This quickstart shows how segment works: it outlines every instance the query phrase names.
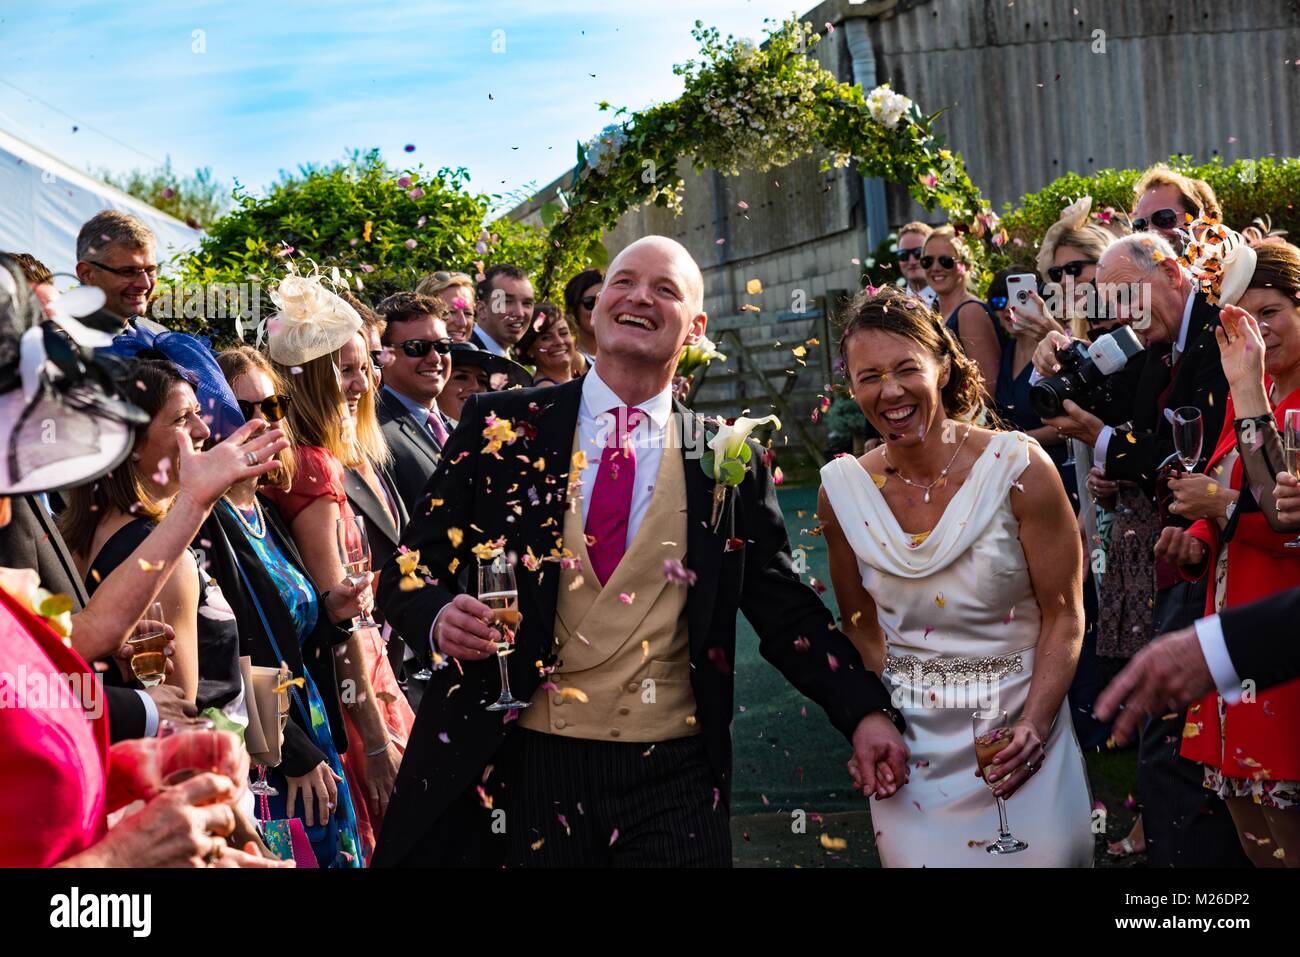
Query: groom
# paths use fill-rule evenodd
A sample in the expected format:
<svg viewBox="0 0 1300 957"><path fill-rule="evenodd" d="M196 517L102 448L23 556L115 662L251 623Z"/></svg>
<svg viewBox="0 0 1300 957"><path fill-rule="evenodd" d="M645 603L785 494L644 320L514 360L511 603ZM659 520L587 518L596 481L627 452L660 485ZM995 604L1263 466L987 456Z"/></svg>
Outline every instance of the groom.
<svg viewBox="0 0 1300 957"><path fill-rule="evenodd" d="M729 805L736 612L741 609L759 634L760 650L803 694L820 704L853 746L852 774L864 793L887 797L906 781L906 751L885 689L814 594L796 575L770 474L756 446L744 481L728 494L716 527L712 516L715 482L698 460L704 422L672 399L671 383L680 349L705 334L702 274L684 246L652 235L628 246L612 263L593 314L600 369L559 387L473 395L405 532L405 549L383 568L377 597L388 621L404 636L429 635L439 657L456 659L435 673L421 705L374 856L374 866L457 864L528 866L730 866ZM477 561L473 547L501 541L514 561L522 619L508 663L511 690L532 706L509 717L485 710L501 690L487 607L460 589L458 570ZM698 438L695 455L677 435Z"/></svg>

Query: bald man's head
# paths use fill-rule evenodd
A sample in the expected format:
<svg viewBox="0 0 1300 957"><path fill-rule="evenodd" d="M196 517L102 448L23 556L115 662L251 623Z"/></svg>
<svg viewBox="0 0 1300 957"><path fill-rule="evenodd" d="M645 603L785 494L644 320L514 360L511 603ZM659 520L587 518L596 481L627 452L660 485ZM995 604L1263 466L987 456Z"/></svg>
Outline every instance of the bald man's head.
<svg viewBox="0 0 1300 957"><path fill-rule="evenodd" d="M617 255L608 269L604 286L593 311L593 323L601 362L608 356L620 356L622 361L643 362L666 367L673 366L684 342L696 342L703 335L707 319L703 311L703 278L699 267L687 249L675 240L661 236L647 236L632 243Z"/></svg>

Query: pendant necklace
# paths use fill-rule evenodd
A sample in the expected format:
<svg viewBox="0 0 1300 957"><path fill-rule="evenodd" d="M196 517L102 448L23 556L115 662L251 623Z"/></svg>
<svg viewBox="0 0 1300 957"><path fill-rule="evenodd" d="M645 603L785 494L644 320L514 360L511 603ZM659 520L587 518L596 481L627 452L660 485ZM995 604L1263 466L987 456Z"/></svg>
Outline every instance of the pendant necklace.
<svg viewBox="0 0 1300 957"><path fill-rule="evenodd" d="M931 501L931 489L945 479L971 433L973 426L968 425L966 432L949 462L942 470L936 479L927 485L909 480L893 465L889 458L888 449L885 450L884 455L887 463L901 481L908 486L924 490L923 502L927 504Z"/></svg>

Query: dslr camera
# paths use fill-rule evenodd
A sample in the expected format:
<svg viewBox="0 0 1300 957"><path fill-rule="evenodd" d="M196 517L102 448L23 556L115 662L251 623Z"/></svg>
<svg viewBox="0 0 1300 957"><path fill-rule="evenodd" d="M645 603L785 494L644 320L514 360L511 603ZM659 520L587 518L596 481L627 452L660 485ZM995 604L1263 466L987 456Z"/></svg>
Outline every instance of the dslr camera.
<svg viewBox="0 0 1300 957"><path fill-rule="evenodd" d="M1100 338L1090 345L1076 340L1055 354L1062 369L1056 375L1042 379L1030 388L1030 400L1036 413L1044 419L1065 415L1063 404L1068 398L1087 411L1095 414L1114 400L1110 377L1123 369L1131 358L1143 350L1143 345L1131 328L1124 326Z"/></svg>

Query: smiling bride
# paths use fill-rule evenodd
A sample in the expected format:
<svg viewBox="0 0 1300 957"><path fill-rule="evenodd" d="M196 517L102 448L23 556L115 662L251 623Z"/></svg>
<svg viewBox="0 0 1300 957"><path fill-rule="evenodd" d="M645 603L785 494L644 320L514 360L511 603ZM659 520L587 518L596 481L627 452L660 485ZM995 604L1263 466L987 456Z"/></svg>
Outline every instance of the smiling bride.
<svg viewBox="0 0 1300 957"><path fill-rule="evenodd" d="M871 802L875 839L885 866L1092 866L1091 805L1082 757L1064 700L1075 670L1083 632L1081 543L1066 494L1049 455L1022 433L994 431L972 425L979 412L980 373L933 311L892 288L861 292L849 309L840 348L852 396L885 441L862 457L840 456L823 468L819 507L828 545L832 581L845 628L869 668L883 675L907 724L905 740L913 759L907 784L890 800ZM1008 714L991 739L1000 750L979 776L972 719L975 711ZM996 797L1005 804L1014 838L1010 840Z"/></svg>

